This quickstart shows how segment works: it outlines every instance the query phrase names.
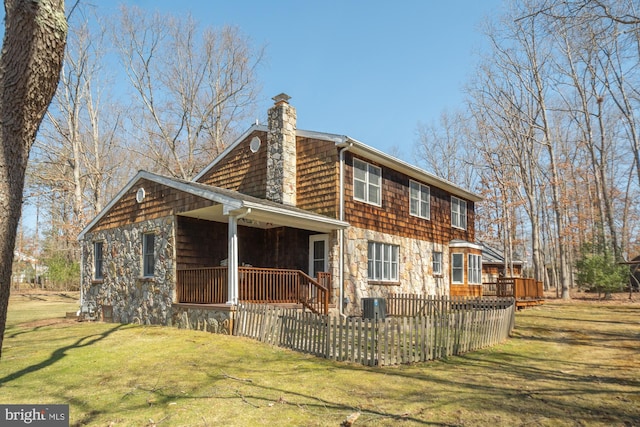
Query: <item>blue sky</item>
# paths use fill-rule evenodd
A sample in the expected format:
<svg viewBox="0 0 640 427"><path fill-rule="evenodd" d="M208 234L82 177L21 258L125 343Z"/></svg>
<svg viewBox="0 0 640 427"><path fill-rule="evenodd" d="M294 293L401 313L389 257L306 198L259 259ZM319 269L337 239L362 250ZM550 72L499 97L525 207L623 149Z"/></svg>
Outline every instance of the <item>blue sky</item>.
<svg viewBox="0 0 640 427"><path fill-rule="evenodd" d="M430 123L438 120L442 111L463 108L463 84L474 72L477 60L486 43L478 27L485 19L502 14L502 0L398 0L394 1L318 0L126 0L122 2L81 0L96 6L98 14L110 15L116 12L118 3L138 6L149 11L156 10L165 13L185 14L189 12L204 26L234 25L240 28L256 46L266 46L266 58L258 75L262 88L256 119L264 121L273 96L285 91L292 98L290 102L297 108L298 128L346 135L412 163L418 122ZM29 220L33 215L28 207L24 213ZM0 10L0 17L4 20L4 10ZM68 7L76 0L67 0Z"/></svg>
<svg viewBox="0 0 640 427"><path fill-rule="evenodd" d="M478 28L485 18L501 13L502 0L467 0L425 1L413 0L383 1L225 0L182 1L168 0L130 0L122 3L165 13L185 14L189 11L204 26L237 25L257 46L266 45L266 59L259 73L262 90L256 118L263 120L274 96L282 92L292 96L291 103L297 108L298 128L346 135L386 152L393 151L411 163L418 122L437 121L442 111L460 108L463 100L463 86L468 76L474 72L477 55L483 48L484 39ZM110 9L107 13L115 11L115 5L110 2ZM106 7L104 3L98 3L98 8Z"/></svg>

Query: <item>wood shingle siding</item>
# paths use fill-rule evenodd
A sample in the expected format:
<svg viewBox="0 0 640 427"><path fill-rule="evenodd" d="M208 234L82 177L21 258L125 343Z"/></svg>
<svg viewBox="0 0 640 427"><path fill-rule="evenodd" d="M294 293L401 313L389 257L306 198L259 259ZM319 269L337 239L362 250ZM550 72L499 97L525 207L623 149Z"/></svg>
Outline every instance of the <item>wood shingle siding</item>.
<svg viewBox="0 0 640 427"><path fill-rule="evenodd" d="M361 160L382 168L382 206L377 206L355 200L353 194L353 154L347 153L345 160L345 220L353 226L405 237L416 238L446 245L452 240L474 241L474 219L473 214L474 202L467 200L467 230L458 229L451 226L451 214L450 193L430 185L430 220L410 215L409 208L409 184L410 178L406 175L363 158Z"/></svg>
<svg viewBox="0 0 640 427"><path fill-rule="evenodd" d="M251 134L201 177L197 181L201 183L237 191L241 193L260 198L265 198L266 194L267 136L266 132L256 131ZM261 139L261 145L257 152L252 152L250 148L250 142L255 136Z"/></svg>
<svg viewBox="0 0 640 427"><path fill-rule="evenodd" d="M219 266L221 261L227 257L228 250L226 245L228 232L226 224L191 218L178 216L177 221L178 225L176 235L176 247L177 269L188 268L211 267Z"/></svg>
<svg viewBox="0 0 640 427"><path fill-rule="evenodd" d="M339 200L339 171L338 152L334 142L307 138L297 138L297 207L334 218L338 218Z"/></svg>
<svg viewBox="0 0 640 427"><path fill-rule="evenodd" d="M170 216L183 211L200 208L212 205L211 201L197 196L185 193L142 178L136 185L132 186L130 190L120 198L90 231L96 231L120 227L124 225ZM141 204L136 201L136 193L141 186L145 191L145 197Z"/></svg>

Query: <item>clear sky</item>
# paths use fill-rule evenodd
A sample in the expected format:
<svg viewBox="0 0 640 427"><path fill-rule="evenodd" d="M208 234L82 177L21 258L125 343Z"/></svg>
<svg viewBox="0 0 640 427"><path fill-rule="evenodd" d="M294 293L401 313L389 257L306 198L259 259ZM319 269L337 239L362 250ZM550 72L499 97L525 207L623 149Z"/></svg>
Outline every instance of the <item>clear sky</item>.
<svg viewBox="0 0 640 427"><path fill-rule="evenodd" d="M501 14L502 0L400 0L392 1L320 0L316 1L298 0L129 0L122 2L151 10L181 14L189 12L204 26L236 25L258 46L266 45L266 60L259 72L262 90L256 118L263 121L275 95L284 92L292 97L290 103L297 108L298 128L347 135L385 152L396 151L404 160L412 162L418 122L437 121L442 111L460 108L463 96L462 87L469 75L473 73L478 53L483 47L484 39L478 28L486 17ZM95 4L115 11L114 2Z"/></svg>
<svg viewBox="0 0 640 427"><path fill-rule="evenodd" d="M96 12L107 16L115 13L119 3L138 6L150 11L158 9L162 13L185 14L189 12L204 26L234 25L240 28L256 46L266 46L266 59L258 74L262 89L256 118L264 122L272 97L282 92L292 96L291 103L297 110L298 128L347 135L387 153L392 152L412 164L418 122L430 123L437 120L443 110L454 110L462 107L464 83L473 72L479 55L486 43L478 27L486 18L502 14L502 0L341 0L142 0L104 1L80 0L96 6ZM28 218L34 215L27 208L24 215ZM76 0L67 0L68 7ZM5 19L2 8L0 18Z"/></svg>

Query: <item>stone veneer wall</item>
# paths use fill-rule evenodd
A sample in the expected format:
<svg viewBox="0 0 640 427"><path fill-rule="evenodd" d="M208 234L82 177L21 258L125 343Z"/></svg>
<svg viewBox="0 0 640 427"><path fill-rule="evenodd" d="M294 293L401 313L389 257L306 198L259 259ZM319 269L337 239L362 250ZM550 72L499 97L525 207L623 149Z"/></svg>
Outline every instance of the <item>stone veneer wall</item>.
<svg viewBox="0 0 640 427"><path fill-rule="evenodd" d="M175 270L175 226L174 217L167 217L86 234L83 242L82 285L84 300L95 302L99 314L104 306L112 306L112 318L113 322L170 325L172 318L172 305L174 298ZM155 233L155 272L152 278L142 277L142 235L150 232ZM94 280L94 242L103 241L103 280Z"/></svg>
<svg viewBox="0 0 640 427"><path fill-rule="evenodd" d="M345 270L344 274L345 286L345 296L350 300L344 312L351 315L361 315L361 297L385 297L390 294L405 293L428 295L449 295L449 250L448 246L435 243L402 237L354 227L349 227L345 232ZM379 282L369 283L368 278L368 241L399 245L399 283L379 284ZM432 251L442 251L443 265L443 274L439 276L434 276L432 268Z"/></svg>
<svg viewBox="0 0 640 427"><path fill-rule="evenodd" d="M231 309L224 310L224 309L207 308L199 307L196 305L174 304L172 312L172 324L181 329L190 329L214 333L232 335L233 321L235 317L235 311Z"/></svg>
<svg viewBox="0 0 640 427"><path fill-rule="evenodd" d="M296 109L287 103L288 96L283 95L274 98L277 102L268 112L267 158L266 199L292 206L296 206L296 181L297 177L296 142Z"/></svg>

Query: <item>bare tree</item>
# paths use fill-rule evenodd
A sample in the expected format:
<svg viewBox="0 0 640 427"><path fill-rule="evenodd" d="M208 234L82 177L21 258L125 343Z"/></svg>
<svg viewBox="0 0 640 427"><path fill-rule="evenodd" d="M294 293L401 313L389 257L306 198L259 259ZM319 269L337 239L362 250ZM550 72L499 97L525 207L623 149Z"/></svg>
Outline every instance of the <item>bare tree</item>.
<svg viewBox="0 0 640 427"><path fill-rule="evenodd" d="M473 138L470 134L469 119L461 112L450 113L445 111L441 115L438 123L425 124L419 122L417 130L417 141L414 154L418 163L424 165L426 169L440 177L467 188L476 187L478 178L474 166L475 161L473 151L470 146Z"/></svg>
<svg viewBox="0 0 640 427"><path fill-rule="evenodd" d="M5 31L0 59L0 84L2 89L0 109L2 116L0 127L0 138L3 148L0 155L0 357L3 342L9 298L13 256L17 227L20 219L25 172L29 154L39 126L57 87L66 42L67 26L63 0L5 0Z"/></svg>
<svg viewBox="0 0 640 427"><path fill-rule="evenodd" d="M103 60L106 50L104 46L104 31L99 31L98 25L91 25L83 10L77 10L70 31L59 87L44 120L32 154L28 172L30 192L47 201L45 214L50 220L47 235L46 247L69 264L77 263L79 256L78 233L90 218L95 216L112 196L116 187L123 183L117 180L118 170L126 167L126 163L119 154L118 137L121 127L118 106L113 97L105 96L110 79L109 72L105 70Z"/></svg>
<svg viewBox="0 0 640 427"><path fill-rule="evenodd" d="M183 19L157 14L150 16L138 9L122 8L118 26L114 31L114 39L134 92L136 105L141 116L134 124L137 128L141 147L131 147L152 162L151 168L156 171L185 179L191 178L222 151L235 130L236 123L248 114L257 94L255 71L262 58L262 50L252 51L249 41L237 28L225 27L219 30L208 29L199 34L195 21L189 17Z"/></svg>

